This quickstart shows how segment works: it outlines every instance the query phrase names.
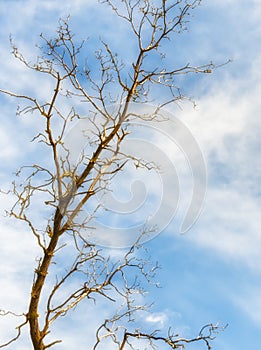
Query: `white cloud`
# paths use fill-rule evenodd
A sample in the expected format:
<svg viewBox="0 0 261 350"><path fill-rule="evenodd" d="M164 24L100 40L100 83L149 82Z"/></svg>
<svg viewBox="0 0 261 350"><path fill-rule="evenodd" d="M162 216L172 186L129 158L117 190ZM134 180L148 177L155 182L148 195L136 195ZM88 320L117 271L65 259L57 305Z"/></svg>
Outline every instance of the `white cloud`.
<svg viewBox="0 0 261 350"><path fill-rule="evenodd" d="M261 235L259 229L259 205L252 198L248 198L235 191L220 187L220 189L212 190L210 188L206 205L206 209L195 228L192 236L188 238L195 243L203 247L217 251L224 260L232 259L239 263L261 271L261 263L259 257L261 253Z"/></svg>
<svg viewBox="0 0 261 350"><path fill-rule="evenodd" d="M1 282L0 299L1 300L0 307L1 310L10 311L16 314L22 314L27 312L31 286L33 278L33 272L36 264L35 259L39 251L35 246L35 242L30 233L24 226L18 223L10 222L10 220L1 218L0 236L1 238L1 256L0 261L1 267L0 278ZM24 322L24 317L17 317L10 314L9 316L0 316L1 342L9 340L17 334L15 327ZM9 348L14 349L18 346L22 349L26 349L26 343L29 347L28 341L27 326L24 326L22 333L23 335L19 342ZM1 203L1 207L8 207L8 200L6 197L4 203ZM0 196L3 200L3 195Z"/></svg>
<svg viewBox="0 0 261 350"><path fill-rule="evenodd" d="M156 312L158 313L150 313L145 319L146 322L153 324L155 324L157 329L164 327L168 318L166 314L161 312Z"/></svg>
<svg viewBox="0 0 261 350"><path fill-rule="evenodd" d="M197 102L198 106L195 111L191 111L190 106L186 106L179 114L199 143L206 160L209 180L207 196L204 213L194 227L192 235L189 239L207 249L218 251L220 256L225 260L231 258L256 270L261 272L261 263L259 257L261 253L261 236L259 226L261 165L259 161L260 157L260 138L259 131L261 127L260 116L261 103L260 98L261 89L259 64L261 56L254 46L250 43L249 51L254 58L252 62L245 67L241 74L234 71L233 65L238 63L232 63L208 78L202 80L195 91L195 95L200 97ZM241 60L246 51L246 47L240 47ZM239 47L236 42L235 47Z"/></svg>

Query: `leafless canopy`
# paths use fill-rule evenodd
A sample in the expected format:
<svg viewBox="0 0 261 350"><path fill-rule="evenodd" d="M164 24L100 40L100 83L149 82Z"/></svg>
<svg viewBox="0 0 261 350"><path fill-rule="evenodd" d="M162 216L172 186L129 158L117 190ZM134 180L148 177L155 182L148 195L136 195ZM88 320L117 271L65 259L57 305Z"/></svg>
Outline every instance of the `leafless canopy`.
<svg viewBox="0 0 261 350"><path fill-rule="evenodd" d="M80 59L85 42L78 44L69 28L69 19L60 20L56 38L50 39L42 35L41 54L34 63L29 62L11 40L13 55L27 67L39 74L39 83L42 75L50 77L52 86L47 99L1 90L4 94L15 97L25 102L18 112L22 114L30 112L46 124L33 140L44 143L49 153L49 163L23 167L16 175L26 177L22 187L14 181L12 191L17 200L9 214L27 224L41 250L42 255L35 270L29 306L23 315L24 321L17 328L17 336L0 346L5 347L18 339L24 326L29 325L32 344L35 350L43 350L53 346L62 340L49 340L49 333L55 334L55 320L65 316L83 300L91 302L105 298L108 302L117 305L114 315L105 319L97 329L94 344L85 344L86 348L132 349L141 347L147 349L164 348L183 349L188 343L203 342L209 350L210 344L217 327L211 324L204 327L196 337L191 339L182 338L170 331L163 335L159 332L145 333L136 322L136 315L147 309L145 304L139 305L137 296L142 295L145 282L152 282L157 265L153 266L139 251L144 248L140 239L134 242L118 261L110 257L107 251L90 242L83 232L96 230L92 226L92 220L98 208L93 208L93 213L81 220L80 215L93 196L99 192L106 191L109 180L129 162L133 162L149 169L153 168L153 164L135 158L135 154L123 154L121 146L128 134L128 121L140 118L147 121L156 118L159 111L164 105L179 101L184 98L176 82L177 75L194 73L210 73L215 67L212 62L197 67L187 63L181 67L164 68L164 57L169 53L164 51L164 43L185 30L190 13L202 1L176 0L124 0L120 1L104 0L103 4L117 16L127 23L136 43L136 56L131 65L125 63L128 57L119 57L108 42L101 40L101 49L94 54L99 67L93 72L87 60L83 66ZM73 163L70 150L64 142L65 135L69 128L76 125L81 119L87 124L86 137L89 146ZM158 104L153 115L133 114L130 110L130 103L150 102L150 93L156 86L166 90L167 99ZM39 227L32 214L35 197L42 201L42 210L47 207L50 211L50 219ZM144 227L141 237L151 228ZM69 248L71 258L65 259ZM2 311L0 315L5 316L10 311ZM85 114L81 113L84 105ZM61 260L63 268L61 273Z"/></svg>

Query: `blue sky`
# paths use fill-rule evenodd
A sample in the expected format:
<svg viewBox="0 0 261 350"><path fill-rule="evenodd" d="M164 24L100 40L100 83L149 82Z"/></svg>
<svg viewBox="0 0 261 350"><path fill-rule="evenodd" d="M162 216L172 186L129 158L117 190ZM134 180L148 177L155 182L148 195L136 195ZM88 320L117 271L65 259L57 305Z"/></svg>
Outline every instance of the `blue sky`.
<svg viewBox="0 0 261 350"><path fill-rule="evenodd" d="M183 158L177 155L177 147L160 141L163 150L170 151L169 158L177 162L177 170L180 182L180 201L176 217L162 233L147 243L153 259L159 261L162 269L157 275L162 288L149 292L148 299L156 303L145 321L156 328L171 325L183 335L195 335L202 325L211 322L223 325L228 324L228 328L218 336L214 344L214 349L234 350L244 348L259 349L261 329L261 282L260 184L261 174L260 151L260 113L261 75L260 71L261 3L256 0L205 0L195 13L189 26L190 31L169 44L167 62L200 64L212 60L218 63L231 59L231 63L207 76L196 76L184 81L184 91L195 99L197 106L194 110L190 103L184 103L181 109L169 110L186 125L200 146L205 160L208 178L207 193L202 212L195 225L184 235L179 232L191 195L190 173ZM89 50L94 49L100 34L113 45L115 50L131 59L133 44L126 40L126 27L117 23L107 7L99 4L94 0L18 1L0 1L0 46L1 75L0 87L17 91L32 91L38 96L46 96L51 86L48 80L40 82L10 56L9 36L11 32L17 46L29 57L34 57L39 34L43 32L49 34L54 32L58 18L70 14L72 28L79 38L90 38ZM27 304L27 296L38 251L25 227L3 217L4 209L12 204L12 197L1 195L0 233L1 237L0 272L1 284L0 297L1 303L0 307L23 312ZM17 167L35 158L38 146L28 142L40 127L29 118L17 118L15 114L17 102L0 96L1 105L0 154L0 175L1 187L8 188ZM83 348L81 341L81 324L91 321L84 306L84 313L71 316L78 327L77 340L70 339L67 332L63 349ZM1 320L0 337L7 338L14 320L10 317L6 321ZM19 349L28 349L25 335L19 344ZM152 177L147 180L149 192L156 180ZM68 328L68 324L60 324L59 333ZM172 198L165 198L172 206ZM104 307L99 304L97 313ZM16 344L9 349L18 349ZM41 213L36 213L37 217L41 219Z"/></svg>

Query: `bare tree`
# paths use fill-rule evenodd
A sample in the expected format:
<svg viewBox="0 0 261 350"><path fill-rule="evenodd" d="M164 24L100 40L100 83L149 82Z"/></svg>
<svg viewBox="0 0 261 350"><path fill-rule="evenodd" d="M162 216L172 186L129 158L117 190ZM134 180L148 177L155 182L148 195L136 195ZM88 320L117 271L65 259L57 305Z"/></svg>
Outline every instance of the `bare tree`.
<svg viewBox="0 0 261 350"><path fill-rule="evenodd" d="M130 121L140 119L148 122L158 118L161 108L167 104L180 101L185 98L175 80L180 74L209 73L216 67L212 62L199 66L189 65L168 69L164 64L164 43L185 30L190 13L202 1L162 0L158 1L146 0L141 1L125 0L121 1L103 0L105 4L119 17L128 24L136 43L136 59L128 66L113 50L110 44L101 40L101 49L94 54L100 68L93 72L87 61L83 67L77 61L85 42L78 44L69 26L69 19L60 20L57 35L53 40L42 35L41 53L34 64L29 62L11 41L14 56L29 69L51 78L53 86L48 100L38 99L33 96L23 95L1 89L1 92L26 102L18 112L22 114L30 112L45 123L43 130L33 139L46 145L49 156L49 164L36 164L19 169L18 174L26 179L22 187L14 181L12 191L17 199L9 215L26 223L31 231L42 253L35 270L29 306L22 316L24 320L17 328L17 336L0 346L5 347L18 339L24 327L29 325L32 344L35 350L43 350L60 343L61 339L48 341L51 330L55 333L55 321L73 310L83 299L91 302L104 298L109 302L121 305L110 318L106 318L96 331L96 340L91 348L132 349L140 346L147 349L164 348L183 349L188 343L203 342L208 349L218 327L211 324L204 327L196 337L191 339L182 338L170 331L164 336L156 331L145 333L135 321L136 315L146 309L146 305L137 303L137 295L142 295L145 282L152 283L157 266L151 266L150 260L139 256L138 251L145 248L142 243L143 237L153 229L145 226L139 237L132 244L118 261L109 257L107 250L97 246L84 232L96 232L91 223L99 207L93 208L89 215L81 215L94 195L107 191L110 180L129 162L149 170L155 167L154 163L137 158L134 154L125 154L121 148L130 131ZM81 120L85 121L86 146L75 162L65 141L68 129L77 124ZM153 114L135 113L130 110L130 103L145 103L150 101L150 91L157 87L164 88L166 99L156 106ZM43 208L47 206L52 214L43 227L35 222L31 211L35 197L41 199ZM69 245L71 250L70 258L63 262L63 274L58 261ZM88 112L86 117L81 112L81 104ZM11 311L1 311L3 317Z"/></svg>

